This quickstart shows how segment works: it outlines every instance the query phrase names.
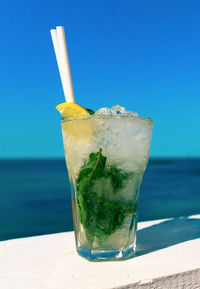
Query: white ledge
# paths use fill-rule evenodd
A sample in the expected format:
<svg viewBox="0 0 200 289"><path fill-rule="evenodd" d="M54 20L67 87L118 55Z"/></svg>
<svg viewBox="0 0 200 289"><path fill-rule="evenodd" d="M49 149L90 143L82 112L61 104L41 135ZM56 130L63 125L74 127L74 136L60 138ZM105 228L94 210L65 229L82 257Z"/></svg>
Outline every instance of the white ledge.
<svg viewBox="0 0 200 289"><path fill-rule="evenodd" d="M73 232L48 235L6 241L0 242L0 289L91 289L132 288L136 289L143 288L175 289L184 288L200 288L200 215L173 219L151 221L139 223L139 226L136 257L126 261L110 262L100 262L96 263L90 262L77 255L75 249L74 236Z"/></svg>

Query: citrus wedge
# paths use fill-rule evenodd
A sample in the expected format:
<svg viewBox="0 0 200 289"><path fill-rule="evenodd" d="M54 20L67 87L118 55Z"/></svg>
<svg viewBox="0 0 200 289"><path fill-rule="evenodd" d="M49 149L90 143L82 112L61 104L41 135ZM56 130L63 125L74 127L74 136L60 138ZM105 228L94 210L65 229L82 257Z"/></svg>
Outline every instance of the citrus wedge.
<svg viewBox="0 0 200 289"><path fill-rule="evenodd" d="M81 151L81 145L88 145L91 141L93 133L94 128L92 120L90 118L90 114L87 109L78 104L70 102L66 102L60 104L56 106L56 108L61 114L63 118L67 118L62 121L62 128L64 144L67 148L71 143L74 146L79 146ZM72 148L69 149L72 150Z"/></svg>
<svg viewBox="0 0 200 289"><path fill-rule="evenodd" d="M70 102L63 102L65 103L61 103L55 107L60 112L63 117L73 116L84 115L89 115L89 112L85 108L78 104Z"/></svg>

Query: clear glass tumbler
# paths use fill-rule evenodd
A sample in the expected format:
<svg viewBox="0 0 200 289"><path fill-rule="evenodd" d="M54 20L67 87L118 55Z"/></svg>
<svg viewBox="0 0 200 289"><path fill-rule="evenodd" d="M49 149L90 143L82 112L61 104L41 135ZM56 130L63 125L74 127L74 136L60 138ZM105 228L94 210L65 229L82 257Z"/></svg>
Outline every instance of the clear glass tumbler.
<svg viewBox="0 0 200 289"><path fill-rule="evenodd" d="M67 166L70 184L72 200L73 219L77 251L79 255L91 261L122 260L129 258L134 254L136 246L137 212L139 191L143 175L148 161L153 122L149 119L137 117L118 115L111 116L85 115L83 116L73 116L62 119L62 130L66 162Z"/></svg>

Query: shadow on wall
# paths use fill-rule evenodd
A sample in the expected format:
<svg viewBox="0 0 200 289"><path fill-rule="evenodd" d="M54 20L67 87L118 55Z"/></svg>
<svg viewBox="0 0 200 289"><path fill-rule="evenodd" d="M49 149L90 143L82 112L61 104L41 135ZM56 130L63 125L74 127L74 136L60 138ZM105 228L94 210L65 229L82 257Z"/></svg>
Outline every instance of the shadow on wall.
<svg viewBox="0 0 200 289"><path fill-rule="evenodd" d="M164 221L158 224L139 230L137 234L137 246L136 257L162 249L184 242L195 239L200 238L200 219L193 217L187 218L189 217L180 217L182 218L171 219L173 220Z"/></svg>

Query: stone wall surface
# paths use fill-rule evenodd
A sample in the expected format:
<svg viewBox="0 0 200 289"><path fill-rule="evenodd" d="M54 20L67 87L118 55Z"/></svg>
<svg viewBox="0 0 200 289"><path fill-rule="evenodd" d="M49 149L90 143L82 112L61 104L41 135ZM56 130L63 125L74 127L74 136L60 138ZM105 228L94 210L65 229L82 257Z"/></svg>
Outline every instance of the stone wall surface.
<svg viewBox="0 0 200 289"><path fill-rule="evenodd" d="M188 272L184 272L179 274L172 275L165 277L158 278L150 281L143 282L141 281L136 284L113 288L114 289L165 289L199 289L200 287L200 269L196 269L198 270L193 270Z"/></svg>
<svg viewBox="0 0 200 289"><path fill-rule="evenodd" d="M149 289L200 289L200 215L196 215L188 217L151 221L139 223L137 246L137 252L135 257L126 261L116 262L90 262L78 256L75 249L74 234L73 232L39 236L29 238L17 239L0 242L0 289L111 289L115 288L120 289L131 288L138 289L142 288Z"/></svg>

